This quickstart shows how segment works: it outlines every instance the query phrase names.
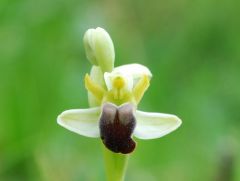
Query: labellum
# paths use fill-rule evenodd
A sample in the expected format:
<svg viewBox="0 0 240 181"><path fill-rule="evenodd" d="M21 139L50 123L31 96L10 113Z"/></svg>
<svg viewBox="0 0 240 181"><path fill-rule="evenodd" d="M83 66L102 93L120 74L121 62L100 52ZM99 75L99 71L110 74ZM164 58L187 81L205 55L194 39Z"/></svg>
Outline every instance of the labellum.
<svg viewBox="0 0 240 181"><path fill-rule="evenodd" d="M126 103L120 106L119 107L114 104L110 103L105 103L102 108L102 113L100 117L100 123L99 121L100 131L100 135L103 142L106 147L112 151L116 153L120 153L125 154L131 153L135 148L136 144L132 138L131 138L135 127L136 125L136 120L134 115L133 114L134 108L133 104L129 103Z"/></svg>

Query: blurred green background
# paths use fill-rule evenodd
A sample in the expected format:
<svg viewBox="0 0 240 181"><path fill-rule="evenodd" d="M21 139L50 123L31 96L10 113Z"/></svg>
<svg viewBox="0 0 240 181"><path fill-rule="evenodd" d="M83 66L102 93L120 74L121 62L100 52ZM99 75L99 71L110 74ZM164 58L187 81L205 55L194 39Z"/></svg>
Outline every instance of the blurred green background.
<svg viewBox="0 0 240 181"><path fill-rule="evenodd" d="M89 28L100 26L106 29L112 37L116 52L116 65L136 62L148 66L153 74L151 85L138 108L142 110L171 113L178 115L183 121L181 128L169 135L160 139L145 141L137 140L138 146L131 157L125 181L203 181L240 181L240 175L240 58L240 1L234 0L197 0L149 1L137 0L127 1L107 0L103 1L69 0L1 0L0 7L0 180L7 181L104 181L105 179L101 146L100 140L86 138L70 132L56 124L56 118L58 114L67 109L88 107L86 93L83 83L83 77L90 69L90 64L86 59L82 40L84 32Z"/></svg>

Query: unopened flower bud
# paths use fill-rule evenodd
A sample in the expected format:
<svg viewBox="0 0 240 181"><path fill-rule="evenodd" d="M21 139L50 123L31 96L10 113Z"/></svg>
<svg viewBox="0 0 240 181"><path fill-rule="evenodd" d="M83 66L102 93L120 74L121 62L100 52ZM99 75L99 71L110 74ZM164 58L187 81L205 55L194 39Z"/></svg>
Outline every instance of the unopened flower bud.
<svg viewBox="0 0 240 181"><path fill-rule="evenodd" d="M85 34L83 39L87 58L93 65L99 66L102 70L104 72L109 72L113 70L115 57L115 53L113 43L108 33L103 29L99 27L95 29L91 29L87 30Z"/></svg>

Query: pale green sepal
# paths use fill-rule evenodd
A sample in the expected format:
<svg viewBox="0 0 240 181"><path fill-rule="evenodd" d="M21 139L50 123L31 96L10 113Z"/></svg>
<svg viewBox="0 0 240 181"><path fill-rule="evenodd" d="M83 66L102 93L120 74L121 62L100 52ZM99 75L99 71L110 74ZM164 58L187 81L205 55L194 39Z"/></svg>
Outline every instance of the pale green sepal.
<svg viewBox="0 0 240 181"><path fill-rule="evenodd" d="M140 139L152 139L159 138L166 135L175 130L180 126L182 122L181 119L174 115L161 113L154 113L138 111L138 109L135 114L137 122L137 124L133 134L136 137Z"/></svg>
<svg viewBox="0 0 240 181"><path fill-rule="evenodd" d="M128 64L116 67L114 69L112 72L114 74L118 73L125 74L127 73L128 76L131 75L134 81L134 85L136 84L139 79L143 76L147 75L150 80L152 76L152 75L151 71L145 66L144 65L133 63L135 64Z"/></svg>
<svg viewBox="0 0 240 181"><path fill-rule="evenodd" d="M96 108L82 109L74 109L65 111L59 115L57 119L57 123L63 127L71 131L83 136L96 138L99 137L100 137L99 125L99 121L100 111L101 111L100 107L94 107Z"/></svg>
<svg viewBox="0 0 240 181"><path fill-rule="evenodd" d="M91 78L94 82L102 87L105 87L105 83L103 78L103 74L101 68L98 66L92 66L90 73L90 76ZM99 102L93 94L89 91L88 92L88 99L89 105L90 107L94 107L99 106L101 102Z"/></svg>

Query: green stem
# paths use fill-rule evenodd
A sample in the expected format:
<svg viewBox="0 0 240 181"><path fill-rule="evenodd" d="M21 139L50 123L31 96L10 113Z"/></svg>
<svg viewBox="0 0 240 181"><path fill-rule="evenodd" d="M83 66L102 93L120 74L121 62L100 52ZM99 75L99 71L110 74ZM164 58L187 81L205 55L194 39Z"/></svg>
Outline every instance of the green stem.
<svg viewBox="0 0 240 181"><path fill-rule="evenodd" d="M104 157L105 165L107 180L110 181L124 181L125 174L127 166L127 162L128 162L129 155L115 153L110 151L104 146L103 147Z"/></svg>

